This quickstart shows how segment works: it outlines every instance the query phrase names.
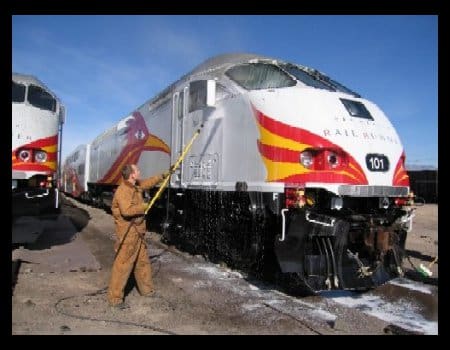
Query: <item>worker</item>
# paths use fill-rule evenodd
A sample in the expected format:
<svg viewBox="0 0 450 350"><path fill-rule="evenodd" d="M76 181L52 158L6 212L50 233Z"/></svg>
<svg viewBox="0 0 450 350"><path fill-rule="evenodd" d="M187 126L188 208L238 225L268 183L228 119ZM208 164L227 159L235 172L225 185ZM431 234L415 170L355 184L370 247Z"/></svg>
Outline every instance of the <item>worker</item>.
<svg viewBox="0 0 450 350"><path fill-rule="evenodd" d="M133 269L139 293L143 296L151 296L154 290L152 275L152 269L147 250L147 246L144 237L146 232L145 211L147 204L143 201L142 191L154 186L171 173L169 171L163 174L154 176L144 180L140 181L140 170L136 164L128 164L123 167L122 172L123 180L115 192L113 199L111 208L115 223L116 233L116 242L114 246L116 256L112 268L110 281L108 289L107 298L110 306L122 309L128 307L124 302L124 288Z"/></svg>

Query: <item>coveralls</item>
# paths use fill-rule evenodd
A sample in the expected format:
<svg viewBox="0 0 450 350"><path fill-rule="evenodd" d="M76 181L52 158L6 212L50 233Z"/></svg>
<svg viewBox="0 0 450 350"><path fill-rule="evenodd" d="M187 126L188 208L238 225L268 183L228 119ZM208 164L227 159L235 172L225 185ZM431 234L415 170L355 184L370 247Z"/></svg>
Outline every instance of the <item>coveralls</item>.
<svg viewBox="0 0 450 350"><path fill-rule="evenodd" d="M134 270L134 275L140 295L147 295L153 292L152 270L147 251L147 246L144 238L146 230L146 224L144 214L146 207L142 194L143 190L151 188L163 179L163 175L158 175L138 182L134 185L124 179L117 189L114 195L111 208L115 223L116 231L116 242L114 248L117 255L112 267L111 277L108 290L107 298L110 305L116 305L122 303L124 295L124 289L132 270ZM130 225L132 218L135 221ZM126 234L125 240L121 243L125 235Z"/></svg>

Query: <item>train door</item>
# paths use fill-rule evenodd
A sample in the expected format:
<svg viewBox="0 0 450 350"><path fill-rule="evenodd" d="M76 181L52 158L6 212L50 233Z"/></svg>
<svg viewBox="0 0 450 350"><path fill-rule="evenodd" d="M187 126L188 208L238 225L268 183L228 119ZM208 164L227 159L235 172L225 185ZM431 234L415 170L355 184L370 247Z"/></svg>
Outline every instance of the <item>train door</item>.
<svg viewBox="0 0 450 350"><path fill-rule="evenodd" d="M215 81L211 80L201 80L192 82L181 90L173 95L172 132L172 155L171 164L175 163L195 133L208 118L215 103ZM205 153L205 143L200 136L190 150L179 167L172 179L171 185L185 188L191 185L216 185L218 177L218 153Z"/></svg>
<svg viewBox="0 0 450 350"><path fill-rule="evenodd" d="M215 92L216 84L214 80L199 80L190 82L187 92L185 89L185 112L183 132L184 134L183 138L185 145L189 142L197 130L201 129L201 133L184 159L182 183L183 186L216 186L218 181L219 165L219 154L215 142L218 136L216 121L211 120L215 104Z"/></svg>
<svg viewBox="0 0 450 350"><path fill-rule="evenodd" d="M175 93L172 98L172 143L171 147L173 151L171 153L171 164L175 164L175 163L182 153L184 146L183 131L185 112L185 96L189 87L185 87L184 89ZM183 174L183 162L171 178L171 186L180 187L181 185Z"/></svg>

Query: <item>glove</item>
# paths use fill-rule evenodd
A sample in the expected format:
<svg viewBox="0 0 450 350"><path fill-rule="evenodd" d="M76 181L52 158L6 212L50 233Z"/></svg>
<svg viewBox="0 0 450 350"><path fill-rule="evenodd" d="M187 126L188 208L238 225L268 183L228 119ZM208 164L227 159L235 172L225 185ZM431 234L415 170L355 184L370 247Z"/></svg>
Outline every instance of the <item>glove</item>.
<svg viewBox="0 0 450 350"><path fill-rule="evenodd" d="M162 174L163 178L165 178L173 174L175 170L174 165L172 165L169 170L165 172Z"/></svg>

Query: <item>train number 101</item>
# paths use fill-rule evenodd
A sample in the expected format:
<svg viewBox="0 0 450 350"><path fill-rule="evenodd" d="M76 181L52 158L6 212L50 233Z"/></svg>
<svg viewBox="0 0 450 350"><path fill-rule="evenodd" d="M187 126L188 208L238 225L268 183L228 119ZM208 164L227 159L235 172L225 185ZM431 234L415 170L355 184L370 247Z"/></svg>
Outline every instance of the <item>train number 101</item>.
<svg viewBox="0 0 450 350"><path fill-rule="evenodd" d="M366 157L366 162L367 168L371 171L380 171L384 172L389 170L389 162L388 158L384 155L380 154L367 154Z"/></svg>

